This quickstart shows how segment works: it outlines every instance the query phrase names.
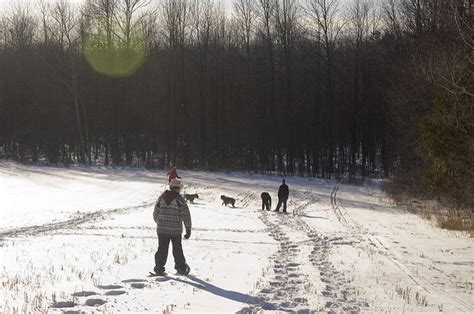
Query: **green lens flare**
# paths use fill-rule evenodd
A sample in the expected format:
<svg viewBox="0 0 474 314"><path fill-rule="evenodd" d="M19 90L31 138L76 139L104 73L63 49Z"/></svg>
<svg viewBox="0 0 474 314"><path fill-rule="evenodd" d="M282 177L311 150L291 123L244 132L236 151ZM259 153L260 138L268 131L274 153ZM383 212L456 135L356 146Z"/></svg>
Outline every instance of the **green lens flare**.
<svg viewBox="0 0 474 314"><path fill-rule="evenodd" d="M104 35L100 33L96 34L90 33L86 35L85 41L83 47L84 56L91 67L97 72L110 77L127 77L133 75L143 64L148 54L148 47L143 32L139 31L134 31L128 36L126 40L114 38Z"/></svg>

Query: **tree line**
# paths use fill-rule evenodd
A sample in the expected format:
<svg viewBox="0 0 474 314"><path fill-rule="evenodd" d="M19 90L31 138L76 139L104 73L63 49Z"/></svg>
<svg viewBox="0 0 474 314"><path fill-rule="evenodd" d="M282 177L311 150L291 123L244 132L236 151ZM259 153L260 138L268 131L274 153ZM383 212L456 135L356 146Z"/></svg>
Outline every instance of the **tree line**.
<svg viewBox="0 0 474 314"><path fill-rule="evenodd" d="M40 1L33 6L16 6L2 15L0 24L0 156L7 158L33 162L43 159L53 163L65 163L164 166L172 164L182 168L241 169L323 177L355 177L407 172L421 164L439 166L445 143L434 143L440 138L435 132L445 132L456 137L450 130L439 131L438 123L456 123L460 121L437 121L463 105L462 119L472 117L472 23L470 1L458 0L234 0L232 12L226 12L222 3L211 0L89 0L77 7L64 0L53 3ZM472 119L460 133L472 136Z"/></svg>

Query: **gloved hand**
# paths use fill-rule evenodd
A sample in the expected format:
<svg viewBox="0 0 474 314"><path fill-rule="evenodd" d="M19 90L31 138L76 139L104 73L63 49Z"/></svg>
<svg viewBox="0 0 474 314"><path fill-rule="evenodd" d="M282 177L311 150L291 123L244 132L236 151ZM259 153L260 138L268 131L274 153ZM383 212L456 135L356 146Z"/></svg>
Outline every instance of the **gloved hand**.
<svg viewBox="0 0 474 314"><path fill-rule="evenodd" d="M186 229L186 234L184 236L185 239L189 239L191 235L191 229L189 228L190 229Z"/></svg>

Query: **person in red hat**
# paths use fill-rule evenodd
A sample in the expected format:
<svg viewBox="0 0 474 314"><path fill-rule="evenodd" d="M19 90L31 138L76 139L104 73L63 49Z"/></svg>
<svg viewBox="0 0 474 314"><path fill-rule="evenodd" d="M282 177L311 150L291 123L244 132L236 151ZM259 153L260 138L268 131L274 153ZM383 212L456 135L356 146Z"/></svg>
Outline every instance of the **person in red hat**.
<svg viewBox="0 0 474 314"><path fill-rule="evenodd" d="M178 176L176 167L173 167L169 173L168 174L169 178L169 182L171 182L172 179L182 179L180 178L182 177Z"/></svg>

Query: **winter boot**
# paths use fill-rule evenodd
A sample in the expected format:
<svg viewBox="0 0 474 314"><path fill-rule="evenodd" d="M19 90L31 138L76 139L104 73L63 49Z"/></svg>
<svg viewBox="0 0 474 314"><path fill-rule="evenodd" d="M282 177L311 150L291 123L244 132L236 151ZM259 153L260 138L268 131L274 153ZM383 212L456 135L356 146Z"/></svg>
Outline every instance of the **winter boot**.
<svg viewBox="0 0 474 314"><path fill-rule="evenodd" d="M164 268L161 268L161 269L157 267L155 267L154 270L154 274L157 276L165 276L168 274L166 273Z"/></svg>
<svg viewBox="0 0 474 314"><path fill-rule="evenodd" d="M188 264L185 264L185 267L182 269L178 269L177 272L178 275L181 275L185 276L189 274L190 272L190 268Z"/></svg>

